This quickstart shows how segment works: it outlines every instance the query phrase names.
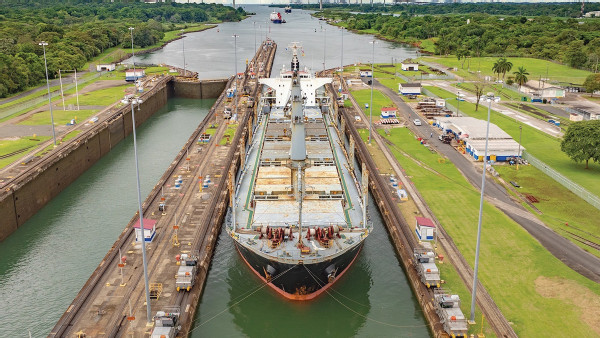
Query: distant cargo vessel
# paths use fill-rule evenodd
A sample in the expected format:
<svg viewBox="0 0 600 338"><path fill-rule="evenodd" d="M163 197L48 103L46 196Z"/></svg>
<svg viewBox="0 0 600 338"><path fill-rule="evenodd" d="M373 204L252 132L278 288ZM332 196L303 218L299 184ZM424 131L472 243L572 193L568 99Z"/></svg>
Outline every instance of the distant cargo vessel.
<svg viewBox="0 0 600 338"><path fill-rule="evenodd" d="M272 12L270 15L270 19L273 23L278 24L285 23L286 21L282 19L282 17L280 13L278 12Z"/></svg>
<svg viewBox="0 0 600 338"><path fill-rule="evenodd" d="M312 300L340 278L355 260L372 229L367 217L368 177L366 170L359 172L354 163L353 152L339 136L336 130L336 120L332 118L334 101L323 87L332 82L332 78L314 78L307 69L301 70L297 55L300 47L294 42L290 47L293 53L290 71L282 70L280 78L259 79L261 83L269 87L258 106L258 121L252 133L253 137L237 179L232 182L235 189L231 213L228 219L227 230L244 260L261 279L283 296L292 300Z"/></svg>

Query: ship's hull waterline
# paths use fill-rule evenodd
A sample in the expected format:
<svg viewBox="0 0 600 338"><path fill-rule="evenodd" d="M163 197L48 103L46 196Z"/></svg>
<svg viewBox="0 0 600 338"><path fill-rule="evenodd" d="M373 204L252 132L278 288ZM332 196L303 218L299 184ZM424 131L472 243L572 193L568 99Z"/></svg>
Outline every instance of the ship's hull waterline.
<svg viewBox="0 0 600 338"><path fill-rule="evenodd" d="M260 279L281 295L287 299L297 301L302 301L311 300L320 295L341 278L354 262L361 250L364 242L360 243L353 248L344 252L339 256L330 258L316 263L307 263L299 262L295 264L280 262L268 259L246 248L237 242L235 242L236 248L245 262ZM330 274L332 267L335 272L334 276ZM273 273L269 274L268 269Z"/></svg>

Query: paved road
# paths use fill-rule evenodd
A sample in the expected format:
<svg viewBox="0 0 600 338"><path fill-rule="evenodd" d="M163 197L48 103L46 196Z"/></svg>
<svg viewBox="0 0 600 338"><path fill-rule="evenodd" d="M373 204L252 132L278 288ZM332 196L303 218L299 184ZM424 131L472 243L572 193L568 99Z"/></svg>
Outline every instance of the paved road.
<svg viewBox="0 0 600 338"><path fill-rule="evenodd" d="M509 108L499 103L492 103L492 109L517 121L530 126L543 132L555 137L562 136L562 132L560 128L552 125L544 121L521 112ZM433 82L424 82L424 85L430 85L439 87L452 93L455 95L461 90L453 86L448 81L437 81ZM474 103L476 102L476 97L472 93L462 90L462 94L465 94L464 99L469 102ZM480 107L482 104L480 101ZM484 105L488 106L484 103Z"/></svg>
<svg viewBox="0 0 600 338"><path fill-rule="evenodd" d="M532 215L518 203L511 199L505 188L494 181L487 179L485 193L486 199L497 207L526 230L556 257L572 269L595 282L600 283L600 259L583 250L565 238L553 231ZM481 184L481 169L477 170L472 162L449 145L444 144L437 139L438 130L426 123L418 127L409 122L409 128L419 136L428 139L433 132L433 138L428 140L430 145L438 149L438 151L450 159L472 185L480 190ZM416 114L395 92L375 81L375 88L381 91L389 97L398 108L400 113L409 121L422 117Z"/></svg>

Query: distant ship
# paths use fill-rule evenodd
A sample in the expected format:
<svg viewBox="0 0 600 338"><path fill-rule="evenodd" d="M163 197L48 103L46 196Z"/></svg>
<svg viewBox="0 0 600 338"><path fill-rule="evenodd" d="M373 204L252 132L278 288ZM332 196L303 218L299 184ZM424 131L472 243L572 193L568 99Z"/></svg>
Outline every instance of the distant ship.
<svg viewBox="0 0 600 338"><path fill-rule="evenodd" d="M286 21L282 19L282 17L280 13L278 12L272 12L270 15L270 20L274 23L276 24L285 23Z"/></svg>
<svg viewBox="0 0 600 338"><path fill-rule="evenodd" d="M284 9L285 14L286 13L290 13L292 12L292 8L290 6L286 6Z"/></svg>
<svg viewBox="0 0 600 338"><path fill-rule="evenodd" d="M258 120L240 172L232 182L235 192L226 228L243 259L262 280L287 299L296 300L310 300L319 295L341 277L355 260L372 229L366 211L368 192L368 174L365 169L362 173L355 168L353 152L338 135L333 116L333 100L323 86L332 82L332 78L314 78L307 69L301 70L298 59L299 44L294 43L289 47L293 52L290 71L282 70L280 78L259 79L260 83L270 87L264 93L257 110Z"/></svg>

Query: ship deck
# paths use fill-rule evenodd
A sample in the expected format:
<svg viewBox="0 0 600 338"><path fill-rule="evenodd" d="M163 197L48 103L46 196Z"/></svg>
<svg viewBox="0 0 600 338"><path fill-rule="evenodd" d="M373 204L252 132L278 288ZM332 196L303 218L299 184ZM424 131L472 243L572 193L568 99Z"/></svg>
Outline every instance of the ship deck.
<svg viewBox="0 0 600 338"><path fill-rule="evenodd" d="M302 205L302 238L310 253L302 253L298 247L298 216L299 205L292 191L298 180L289 165L290 139L290 120L281 108L275 108L260 117L236 190L235 203L235 217L236 231L231 234L240 244L271 259L275 258L280 261L318 261L335 256L360 243L368 233L363 226L362 204L358 184L352 172L335 128L329 121L328 115L322 113L316 106L303 110L306 117L305 132L307 162L311 164L304 170L305 194ZM270 241L256 230L265 226L292 228L294 239L283 241L276 246L270 245ZM307 228L328 227L336 224L340 229L340 237L334 236L330 245L324 245L313 237L309 243L306 239Z"/></svg>

